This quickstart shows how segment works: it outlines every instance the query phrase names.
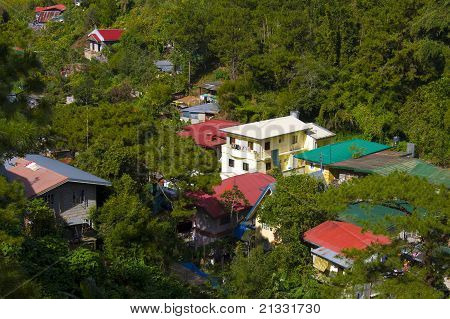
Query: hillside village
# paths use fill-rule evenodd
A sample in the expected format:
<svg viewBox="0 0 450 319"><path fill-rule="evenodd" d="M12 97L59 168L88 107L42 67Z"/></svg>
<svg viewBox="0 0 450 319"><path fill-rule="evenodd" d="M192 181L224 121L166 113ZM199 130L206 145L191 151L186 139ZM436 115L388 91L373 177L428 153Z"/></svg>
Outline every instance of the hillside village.
<svg viewBox="0 0 450 319"><path fill-rule="evenodd" d="M96 1L10 1L0 4L0 72L2 76L0 91L0 262L0 296L14 298L448 298L450 289L449 257L450 251L450 207L448 57L448 24L440 23L441 13L449 8L439 1L409 1L397 4L356 1L351 10L344 1L280 1L269 1L264 6L252 1ZM388 12L399 25L386 26L380 17ZM393 38L400 33L408 33L408 40ZM382 41L389 41L390 49L383 48Z"/></svg>

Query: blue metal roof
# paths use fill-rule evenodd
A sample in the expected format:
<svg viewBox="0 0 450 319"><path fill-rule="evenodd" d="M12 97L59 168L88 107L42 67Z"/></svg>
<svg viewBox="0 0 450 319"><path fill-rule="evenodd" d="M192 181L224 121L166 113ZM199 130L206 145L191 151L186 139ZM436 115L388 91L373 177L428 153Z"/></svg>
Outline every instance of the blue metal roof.
<svg viewBox="0 0 450 319"><path fill-rule="evenodd" d="M347 258L341 256L337 253L327 248L323 247L319 247L311 250L311 253L327 260L346 269L350 268L353 264L353 261Z"/></svg>
<svg viewBox="0 0 450 319"><path fill-rule="evenodd" d="M159 61L155 61L154 63L157 68L163 72L172 72L174 69L174 65L171 61L167 60L157 60Z"/></svg>
<svg viewBox="0 0 450 319"><path fill-rule="evenodd" d="M256 210L259 206L261 202L269 191L272 193L275 191L276 187L276 183L275 182L268 185L267 186L260 195L256 202L252 207L246 216L244 220L244 221L248 221L251 217L252 218Z"/></svg>
<svg viewBox="0 0 450 319"><path fill-rule="evenodd" d="M250 226L245 224L246 223L239 223L233 230L233 236L238 239L241 240L245 233L250 230L253 230Z"/></svg>
<svg viewBox="0 0 450 319"><path fill-rule="evenodd" d="M219 113L219 111L220 109L218 104L214 103L205 103L207 104L203 104L187 108L183 109L183 114L184 112L195 113L211 113L215 114Z"/></svg>
<svg viewBox="0 0 450 319"><path fill-rule="evenodd" d="M32 154L25 155L25 159L34 162L40 166L44 167L68 178L68 182L72 182L90 184L100 185L107 186L111 186L111 182L98 177L79 169L61 162L44 156Z"/></svg>

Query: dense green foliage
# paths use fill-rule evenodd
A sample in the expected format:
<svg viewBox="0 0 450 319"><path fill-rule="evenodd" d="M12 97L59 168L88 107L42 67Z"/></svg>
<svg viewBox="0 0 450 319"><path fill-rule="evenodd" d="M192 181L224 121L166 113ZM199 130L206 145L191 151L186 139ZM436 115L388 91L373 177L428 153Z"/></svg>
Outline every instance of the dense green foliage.
<svg viewBox="0 0 450 319"><path fill-rule="evenodd" d="M298 110L303 120L314 120L335 131L359 133L370 139L386 141L397 135L403 139L416 143L420 154L438 164L448 164L449 113L448 108L448 4L442 0L374 1L281 1L226 0L204 1L118 1L112 5L107 0L87 1L83 7L73 7L69 0L64 23L50 23L43 31L31 32L25 25L31 18L33 5L44 1L9 1L3 6L9 17L0 26L7 44L38 52L46 71L47 91L49 100L61 103L68 96L73 95L79 105L96 105L104 101L115 103L133 100L130 93L137 91L153 100L148 91L163 92L161 85L166 86L168 94L188 89L190 84L202 77L232 80L221 89L220 100L227 115L244 122L284 114L291 110ZM84 36L95 27L123 27L125 31L121 42L108 48L108 63L86 62L83 58ZM153 64L156 59L171 59L182 72L176 75L159 74ZM85 63L84 71L61 78L60 70L75 63ZM411 119L412 114L422 114Z"/></svg>
<svg viewBox="0 0 450 319"><path fill-rule="evenodd" d="M176 225L194 213L185 192L201 190L208 192L220 181L216 155L177 135L183 124L171 102L176 92L193 93L195 83L207 80L224 80L219 92L221 117L246 122L287 114L296 109L304 121L314 121L346 138L356 134L372 140L388 143L395 136L416 144L420 157L446 167L450 160L450 123L448 65L448 2L441 0L331 0L195 0L177 1L136 0L130 1L88 0L77 8L68 0L63 23L49 22L43 30L32 31L27 24L34 18L34 6L57 3L50 0L5 0L0 3L0 159L50 149L68 149L76 156L73 165L113 182L113 188L100 190L101 207L91 212L99 237L99 249L69 245L53 214L42 200L27 201L21 185L0 181L0 297L169 298L212 296L252 298L317 298L333 296L352 296L361 284L372 282L384 298L442 297L442 276L446 275L438 248L448 242L448 190L436 188L420 180L400 175L364 178L326 192L321 182L306 176L277 177L277 193L268 198L260 212L261 221L275 228L281 244L265 253L259 235L251 239L249 247L235 246L232 263L223 270L224 288L212 293L189 287L170 275L170 265L181 260L192 253L176 235ZM404 277L380 281L385 271L402 265L397 255L406 247L396 242L390 247L376 247L358 256L352 273L326 283L317 281L311 268L309 248L301 242L303 232L330 218L347 204L359 200L380 203L401 199L427 212L425 217L418 211L395 222L398 228L417 232L423 240L426 253L425 267L415 267ZM87 34L96 27L125 29L120 42L105 48L106 62L89 61L83 57ZM164 178L177 193L175 198L167 198L172 211L153 212L159 178ZM234 189L224 194L223 203L232 214L236 201L244 201L239 191ZM180 72L169 74L159 72L153 62L162 59L172 61ZM387 264L368 264L363 261L374 252L390 256ZM30 107L27 99L35 93L44 95L37 106ZM75 103L66 104L66 97L74 97Z"/></svg>
<svg viewBox="0 0 450 319"><path fill-rule="evenodd" d="M394 242L392 246L375 249L361 254L356 265L344 280L344 288L355 287L359 284L381 282L379 290L383 298L420 298L442 296L443 292L443 278L449 274L449 270L446 265L449 257L444 248L448 246L450 228L448 223L450 214L449 190L442 186L438 188L422 179L398 173L394 173L387 177L375 176L358 179L322 194L321 202L333 209L357 201L394 206L403 201L409 203L413 209L411 213L397 218L389 218L397 231L403 230L415 234L421 241L421 250L423 254L423 267L412 266L410 271L405 277L381 280L382 276L390 269L396 268L402 268L398 257L402 251L410 249L412 245L406 241L400 241L393 238ZM367 262L367 258L374 254L381 256L388 256L388 263L384 264L378 261ZM371 229L386 233L386 228L382 225L370 225Z"/></svg>

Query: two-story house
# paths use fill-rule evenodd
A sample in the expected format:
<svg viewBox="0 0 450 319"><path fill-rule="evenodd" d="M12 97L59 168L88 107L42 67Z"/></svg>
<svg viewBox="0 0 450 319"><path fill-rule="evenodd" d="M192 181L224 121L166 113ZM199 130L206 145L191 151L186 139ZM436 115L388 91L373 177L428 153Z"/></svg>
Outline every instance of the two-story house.
<svg viewBox="0 0 450 319"><path fill-rule="evenodd" d="M221 177L225 178L236 175L252 172L260 172L265 173L277 166L284 172L296 169L302 169L294 157L295 154L302 151L314 149L320 146L330 143L332 138L335 134L324 128L312 123L305 123L298 119L298 112L291 112L290 116L283 117L220 129L227 134L227 143L222 146L222 163Z"/></svg>
<svg viewBox="0 0 450 319"><path fill-rule="evenodd" d="M9 181L17 181L23 184L26 197L31 199L36 198L43 198L54 211L58 219L66 225L71 232L72 237L81 238L83 226L92 226L89 216L89 210L96 207L97 203L97 187L102 186L111 186L110 182L86 172L61 162L41 155L26 155L25 158L13 158L5 162L3 173Z"/></svg>
<svg viewBox="0 0 450 319"><path fill-rule="evenodd" d="M250 209L254 206L264 189L270 184L274 183L275 179L272 176L260 173L248 173L226 179L213 188L213 194L199 193L193 193L189 195L194 201L197 211L193 218L191 223L193 240L196 246L200 246L211 243L217 239L231 234L234 229L248 213ZM234 212L232 217L230 212L224 205L224 194L228 191L232 191L235 186L240 191L247 201L246 203L237 199L233 209Z"/></svg>

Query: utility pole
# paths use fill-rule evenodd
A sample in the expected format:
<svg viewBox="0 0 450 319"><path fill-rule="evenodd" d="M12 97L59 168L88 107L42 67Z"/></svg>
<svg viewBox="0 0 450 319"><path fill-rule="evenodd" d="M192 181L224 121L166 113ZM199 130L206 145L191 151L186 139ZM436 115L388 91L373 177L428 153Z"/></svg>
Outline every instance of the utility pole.
<svg viewBox="0 0 450 319"><path fill-rule="evenodd" d="M320 170L323 171L323 153L321 153L320 156Z"/></svg>
<svg viewBox="0 0 450 319"><path fill-rule="evenodd" d="M89 120L88 115L87 113L86 126L86 149L88 149L89 145Z"/></svg>
<svg viewBox="0 0 450 319"><path fill-rule="evenodd" d="M190 96L191 90L190 92L191 88L191 63L189 59L188 66L188 93Z"/></svg>

